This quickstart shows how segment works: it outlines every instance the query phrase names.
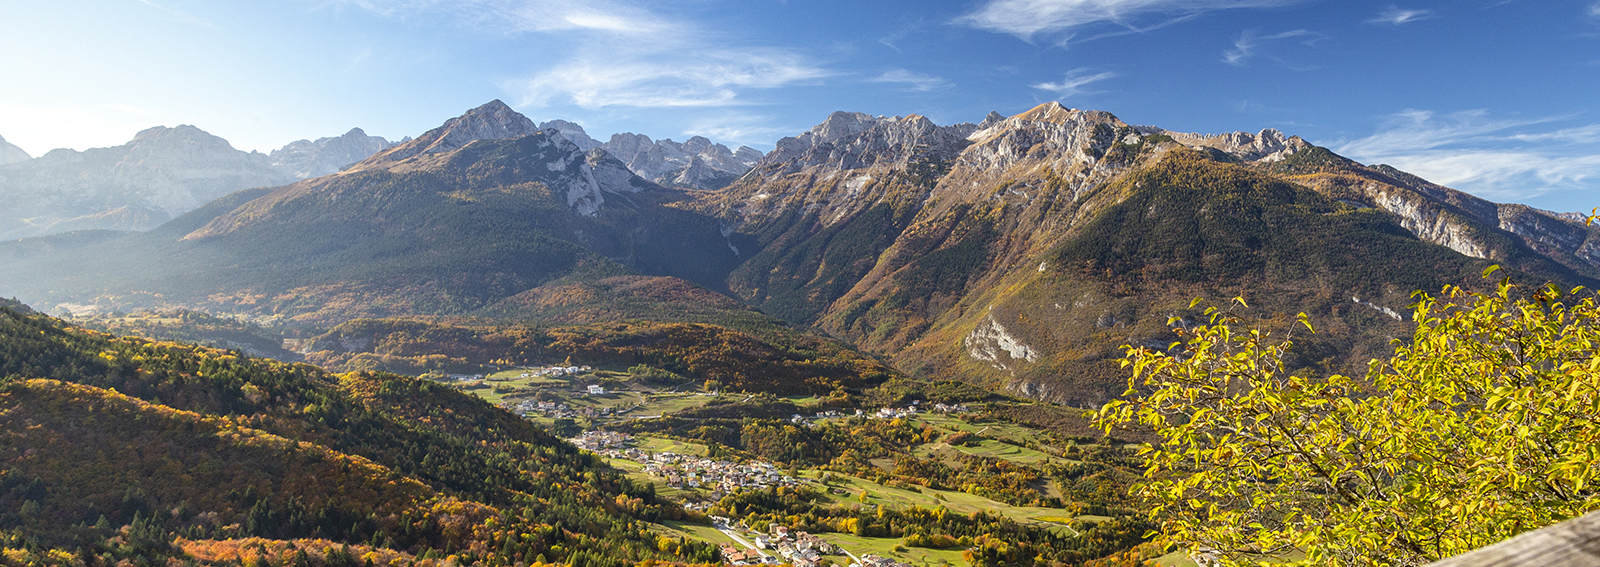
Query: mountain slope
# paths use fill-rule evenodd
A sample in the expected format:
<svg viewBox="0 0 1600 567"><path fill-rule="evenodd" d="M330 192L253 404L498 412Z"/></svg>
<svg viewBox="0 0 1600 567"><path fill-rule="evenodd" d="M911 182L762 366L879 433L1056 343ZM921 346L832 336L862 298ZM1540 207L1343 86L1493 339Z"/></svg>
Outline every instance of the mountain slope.
<svg viewBox="0 0 1600 567"><path fill-rule="evenodd" d="M755 305L793 321L809 323L893 360L897 369L930 378L960 379L1060 401L1097 404L1125 387L1113 361L1123 344L1167 344L1166 318L1186 313L1189 298L1247 296L1254 307L1248 314L1267 324L1302 310L1326 319L1323 334L1306 342L1305 364L1349 372L1400 328L1396 318L1413 290L1479 282L1477 275L1490 258L1529 277L1590 284L1596 271L1587 259L1595 231L1556 215L1503 205L1517 223L1504 229L1457 212L1468 197L1380 167L1361 166L1276 131L1205 136L1130 125L1105 112L1072 110L1050 103L1010 118L992 114L982 124L939 127L914 117L891 119L839 112L803 136L782 141L748 176L697 204L763 245L730 279L730 288ZM1349 176L1424 203L1427 210L1459 215L1440 222L1399 206L1375 208L1383 200L1328 181L1334 175ZM1475 248L1494 251L1463 256L1460 241L1470 237ZM1339 172L1315 169L1337 160Z"/></svg>

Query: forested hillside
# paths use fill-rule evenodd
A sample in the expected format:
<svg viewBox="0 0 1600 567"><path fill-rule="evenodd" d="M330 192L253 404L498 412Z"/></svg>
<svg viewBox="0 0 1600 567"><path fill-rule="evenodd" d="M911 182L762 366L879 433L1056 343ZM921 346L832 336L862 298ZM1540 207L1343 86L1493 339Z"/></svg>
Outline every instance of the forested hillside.
<svg viewBox="0 0 1600 567"><path fill-rule="evenodd" d="M331 374L313 366L250 358L233 351L107 335L75 328L41 315L31 315L0 306L0 489L0 539L8 563L164 565L164 556L226 563L355 565L370 559L380 564L462 562L621 565L647 559L706 561L715 551L699 544L659 547L643 522L684 517L681 509L522 420L474 398L423 381L382 373Z"/></svg>

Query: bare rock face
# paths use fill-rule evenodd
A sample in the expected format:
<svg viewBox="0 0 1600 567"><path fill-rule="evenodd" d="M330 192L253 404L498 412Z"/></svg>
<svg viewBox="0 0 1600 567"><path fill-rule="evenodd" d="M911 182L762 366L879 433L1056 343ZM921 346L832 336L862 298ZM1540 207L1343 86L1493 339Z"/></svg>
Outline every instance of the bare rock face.
<svg viewBox="0 0 1600 567"><path fill-rule="evenodd" d="M214 199L242 189L282 184L293 179L273 166L268 155L238 151L226 141L187 124L172 128L156 127L139 132L127 145L82 151L56 149L36 159L0 166L0 238L15 238L86 229L147 230Z"/></svg>
<svg viewBox="0 0 1600 567"><path fill-rule="evenodd" d="M316 140L298 140L270 153L270 157L273 165L290 173L296 180L317 177L338 172L396 144L377 136L368 136L361 128L354 128L342 136L320 138Z"/></svg>
<svg viewBox="0 0 1600 567"><path fill-rule="evenodd" d="M565 138L572 142L585 152L601 146L602 144L588 135L581 125L565 120L556 119L538 124L541 130L555 129Z"/></svg>
<svg viewBox="0 0 1600 567"><path fill-rule="evenodd" d="M698 189L713 189L720 188L747 172L762 155L757 151L742 145L736 152L697 135L682 143L667 139L656 141L642 134L623 133L615 134L605 143L599 146L622 161L633 171L642 177L667 186Z"/></svg>
<svg viewBox="0 0 1600 567"><path fill-rule="evenodd" d="M0 165L4 165L28 161L33 158L20 148L8 142L2 137L0 137Z"/></svg>
<svg viewBox="0 0 1600 567"><path fill-rule="evenodd" d="M1141 129L1146 133L1167 135L1176 141L1192 147L1203 147L1216 149L1232 155L1244 161L1270 163L1281 161L1296 153L1311 146L1298 136L1287 137L1281 132L1275 129L1264 129L1255 134L1244 132L1235 132L1217 135L1173 132L1147 127Z"/></svg>

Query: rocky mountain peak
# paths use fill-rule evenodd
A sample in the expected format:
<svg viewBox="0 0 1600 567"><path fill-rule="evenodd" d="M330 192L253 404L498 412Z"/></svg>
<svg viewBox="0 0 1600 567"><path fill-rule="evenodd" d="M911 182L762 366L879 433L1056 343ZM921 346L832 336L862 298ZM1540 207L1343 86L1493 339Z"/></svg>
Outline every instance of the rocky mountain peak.
<svg viewBox="0 0 1600 567"><path fill-rule="evenodd" d="M2 137L0 137L0 165L31 161L32 157L27 152L16 146L8 142Z"/></svg>
<svg viewBox="0 0 1600 567"><path fill-rule="evenodd" d="M666 185L699 189L717 189L748 171L762 155L756 151L743 146L738 154L702 136L694 136L681 143L669 139L655 140L642 134L622 133L613 135L601 148L610 153L641 177Z"/></svg>
<svg viewBox="0 0 1600 567"><path fill-rule="evenodd" d="M292 174L297 179L303 179L336 173L377 153L396 145L381 137L368 135L360 128L354 128L339 137L326 137L315 140L298 140L270 153L272 165Z"/></svg>
<svg viewBox="0 0 1600 567"><path fill-rule="evenodd" d="M815 166L833 167L842 170L859 169L882 163L904 162L915 158L939 161L952 158L968 145L966 138L977 126L969 123L941 127L924 116L914 114L903 117L875 117L861 113L834 112L825 122L800 135L779 140L774 151L766 156L757 167L770 167L780 164L789 172Z"/></svg>
<svg viewBox="0 0 1600 567"><path fill-rule="evenodd" d="M1221 134L1202 134L1159 131L1183 144L1193 147L1207 147L1223 151L1245 161L1270 163L1280 161L1311 146L1298 136L1287 136L1279 130L1268 128L1254 134L1240 131Z"/></svg>
<svg viewBox="0 0 1600 567"><path fill-rule="evenodd" d="M977 129L980 130L988 128L1006 119L1007 117L995 111L990 111L986 116L984 120L977 125Z"/></svg>
<svg viewBox="0 0 1600 567"><path fill-rule="evenodd" d="M442 153L457 150L477 140L515 138L540 132L539 126L525 116L517 112L497 99L473 109L414 139L373 156L357 167L362 168L390 162L399 161L423 154Z"/></svg>
<svg viewBox="0 0 1600 567"><path fill-rule="evenodd" d="M157 126L138 132L130 143L125 146L135 153L184 154L197 151L235 151L231 144L222 138L211 134L192 125L180 125L175 127Z"/></svg>

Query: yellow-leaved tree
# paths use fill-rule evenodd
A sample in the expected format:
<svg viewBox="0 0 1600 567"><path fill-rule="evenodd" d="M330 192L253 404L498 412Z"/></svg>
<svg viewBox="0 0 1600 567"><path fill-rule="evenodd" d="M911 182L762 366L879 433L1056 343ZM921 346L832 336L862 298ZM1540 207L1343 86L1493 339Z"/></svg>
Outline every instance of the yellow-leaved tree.
<svg viewBox="0 0 1600 567"><path fill-rule="evenodd" d="M1146 472L1133 491L1148 503L1166 538L1229 565L1304 561L1315 565L1422 565L1600 508L1600 315L1594 291L1549 285L1527 290L1502 279L1493 293L1474 293L1451 286L1437 296L1418 292L1414 306L1415 333L1410 342L1397 342L1392 357L1372 361L1366 377L1316 376L1287 371L1282 360L1292 341L1245 329L1223 310L1209 308L1207 322L1181 331L1185 339L1171 353L1130 347L1123 364L1133 371L1128 394L1098 410L1096 423L1107 430L1138 424L1154 430L1161 440L1141 447ZM1306 332L1312 324L1301 314Z"/></svg>

